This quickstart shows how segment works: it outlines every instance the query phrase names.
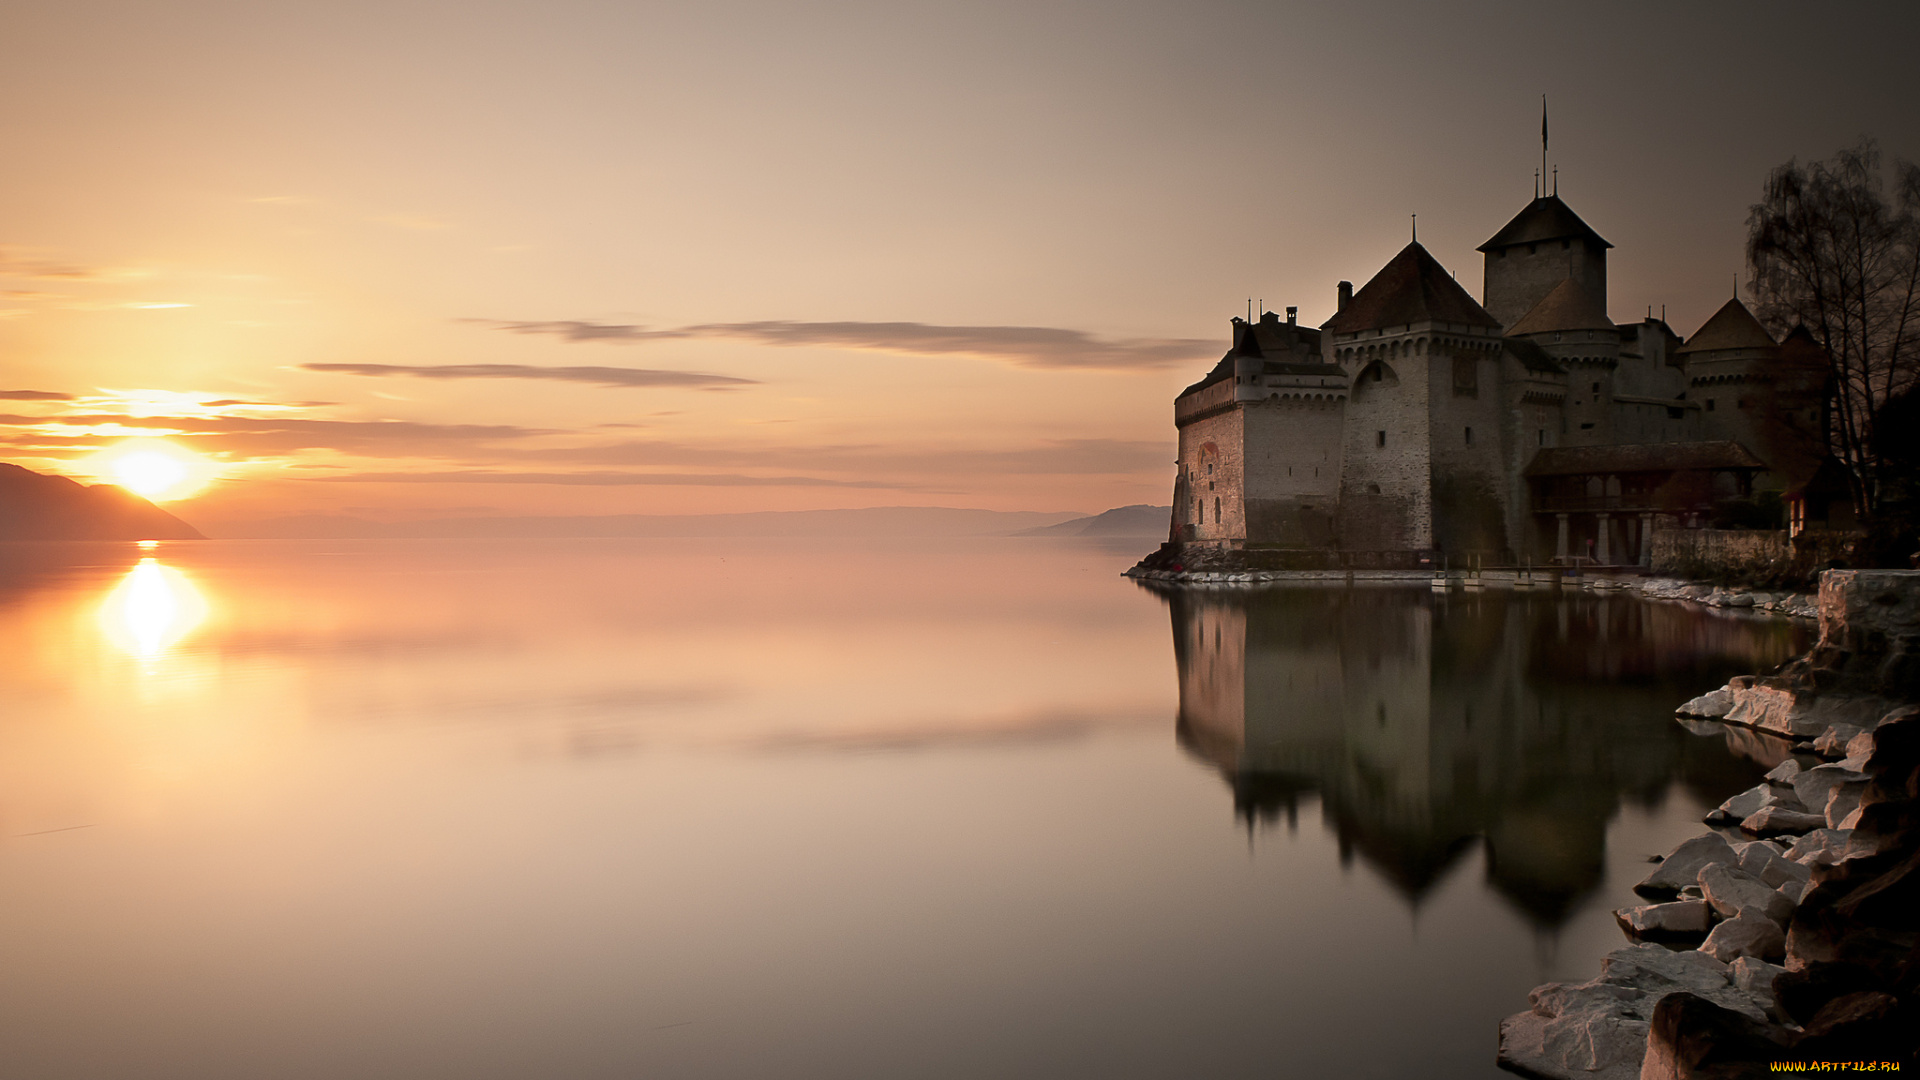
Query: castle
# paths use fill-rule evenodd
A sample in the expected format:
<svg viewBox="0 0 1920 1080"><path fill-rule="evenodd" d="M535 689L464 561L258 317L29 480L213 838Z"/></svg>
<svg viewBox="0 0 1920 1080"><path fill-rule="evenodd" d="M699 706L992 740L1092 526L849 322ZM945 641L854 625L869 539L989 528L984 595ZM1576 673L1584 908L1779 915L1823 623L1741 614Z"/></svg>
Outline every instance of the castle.
<svg viewBox="0 0 1920 1080"><path fill-rule="evenodd" d="M1316 563L1429 564L1437 558L1649 564L1653 528L1703 525L1720 508L1793 483L1800 463L1765 459L1764 414L1779 403L1754 389L1782 348L1736 297L1683 342L1660 318L1616 325L1607 313L1607 242L1554 193L1539 195L1485 243L1482 300L1478 303L1418 241L1409 244L1357 291L1341 281L1335 314L1318 329L1297 324L1295 309L1233 321L1233 345L1211 371L1175 398L1179 451L1172 526L1173 545L1200 556L1261 552L1303 567Z"/></svg>

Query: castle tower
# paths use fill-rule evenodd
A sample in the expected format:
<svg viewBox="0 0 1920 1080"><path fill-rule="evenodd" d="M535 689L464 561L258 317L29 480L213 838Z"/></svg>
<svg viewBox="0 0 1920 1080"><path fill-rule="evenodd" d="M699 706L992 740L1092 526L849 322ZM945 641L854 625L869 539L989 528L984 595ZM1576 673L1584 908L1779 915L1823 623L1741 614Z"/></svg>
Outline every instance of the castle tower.
<svg viewBox="0 0 1920 1080"><path fill-rule="evenodd" d="M1499 366L1501 324L1475 301L1417 241L1401 251L1322 326L1330 353L1353 380L1347 404L1340 491L1342 548L1358 551L1441 549L1450 553L1499 552L1507 548L1500 442L1503 407Z"/></svg>
<svg viewBox="0 0 1920 1080"><path fill-rule="evenodd" d="M1619 362L1620 333L1591 291L1572 278L1564 278L1506 330L1507 336L1536 344L1567 372L1562 436L1538 438L1536 449L1549 444L1575 446L1614 444L1614 374Z"/></svg>
<svg viewBox="0 0 1920 1080"><path fill-rule="evenodd" d="M1706 439L1737 441L1755 453L1762 450L1751 415L1757 402L1751 380L1755 363L1778 357L1779 345L1740 300L1732 297L1675 353L1685 363L1689 396L1700 405L1701 436Z"/></svg>
<svg viewBox="0 0 1920 1080"><path fill-rule="evenodd" d="M1485 309L1504 327L1510 327L1545 298L1563 280L1571 279L1586 289L1604 313L1607 307L1606 252L1611 246L1554 194L1536 198L1477 250L1484 253L1483 297Z"/></svg>
<svg viewBox="0 0 1920 1080"><path fill-rule="evenodd" d="M1254 547L1331 549L1334 545L1340 470L1340 431L1348 384L1346 372L1322 358L1321 331L1296 324L1291 307L1286 322L1270 311L1254 323L1233 319L1234 344L1205 378L1184 390L1174 401L1180 451L1173 510L1174 538L1180 542L1229 549Z"/></svg>

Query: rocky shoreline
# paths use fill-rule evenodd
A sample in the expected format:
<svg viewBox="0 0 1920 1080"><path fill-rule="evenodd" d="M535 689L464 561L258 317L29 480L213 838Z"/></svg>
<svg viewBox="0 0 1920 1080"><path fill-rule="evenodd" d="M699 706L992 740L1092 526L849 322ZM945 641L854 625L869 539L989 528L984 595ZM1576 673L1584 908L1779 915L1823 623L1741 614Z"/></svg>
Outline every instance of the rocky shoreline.
<svg viewBox="0 0 1920 1080"><path fill-rule="evenodd" d="M1761 612L1811 620L1818 618L1817 596L1805 593L1730 588L1667 577L1616 576L1603 571L1564 576L1549 568L1518 571L1506 568L1482 571L1453 571L1364 569L1344 570L1301 570L1152 568L1142 562L1124 573L1137 580L1172 586L1205 589L1228 589L1311 584L1431 584L1443 579L1449 589L1480 587L1498 589L1563 588L1629 592L1651 600L1690 603L1710 607Z"/></svg>
<svg viewBox="0 0 1920 1080"><path fill-rule="evenodd" d="M1875 1072L1920 1067L1920 704L1920 571L1827 571L1816 603L1821 635L1813 650L1769 676L1742 677L1681 707L1679 719L1699 734L1745 728L1792 740L1793 751L1759 785L1728 800L1707 815L1708 831L1675 847L1634 890L1652 902L1613 913L1631 943L1607 955L1598 978L1579 984L1546 984L1530 994L1530 1009L1501 1022L1498 1061L1508 1070L1549 1080L1673 1080L1766 1075L1775 1063L1863 1063ZM1661 597L1701 602L1698 594Z"/></svg>

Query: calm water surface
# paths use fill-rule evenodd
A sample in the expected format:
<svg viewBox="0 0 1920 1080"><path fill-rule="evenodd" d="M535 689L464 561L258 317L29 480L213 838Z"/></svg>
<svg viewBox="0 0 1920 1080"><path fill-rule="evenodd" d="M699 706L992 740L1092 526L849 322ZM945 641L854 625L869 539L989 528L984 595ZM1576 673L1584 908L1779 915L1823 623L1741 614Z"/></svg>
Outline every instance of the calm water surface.
<svg viewBox="0 0 1920 1080"><path fill-rule="evenodd" d="M1683 698L1791 656L1805 636L1784 621L1583 595L1433 595L1423 589L1293 589L1246 597L1155 593L1116 576L1139 552L1067 541L285 542L0 548L0 1073L13 1078L1042 1077L1492 1077L1496 1026L1539 981L1591 978L1648 856L1695 832L1704 809L1757 780L1779 748L1689 736L1669 718Z"/></svg>

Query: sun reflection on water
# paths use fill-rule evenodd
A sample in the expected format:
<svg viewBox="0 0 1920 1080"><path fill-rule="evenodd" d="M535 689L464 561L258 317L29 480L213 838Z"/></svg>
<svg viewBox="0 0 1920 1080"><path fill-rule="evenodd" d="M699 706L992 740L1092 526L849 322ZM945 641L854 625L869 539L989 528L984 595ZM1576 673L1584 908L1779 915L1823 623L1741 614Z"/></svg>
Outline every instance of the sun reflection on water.
<svg viewBox="0 0 1920 1080"><path fill-rule="evenodd" d="M114 644L135 659L152 660L193 631L206 617L208 608L203 596L186 575L149 557L143 558L107 597L99 613L103 631Z"/></svg>

